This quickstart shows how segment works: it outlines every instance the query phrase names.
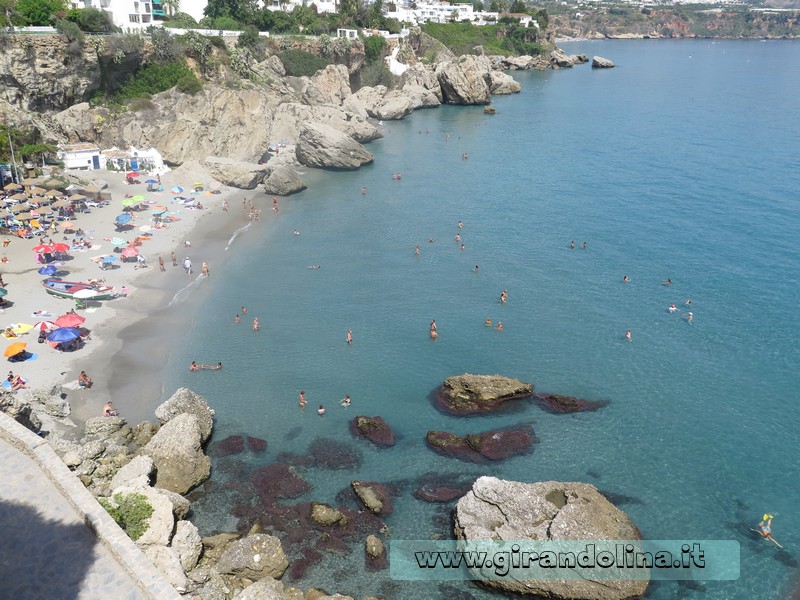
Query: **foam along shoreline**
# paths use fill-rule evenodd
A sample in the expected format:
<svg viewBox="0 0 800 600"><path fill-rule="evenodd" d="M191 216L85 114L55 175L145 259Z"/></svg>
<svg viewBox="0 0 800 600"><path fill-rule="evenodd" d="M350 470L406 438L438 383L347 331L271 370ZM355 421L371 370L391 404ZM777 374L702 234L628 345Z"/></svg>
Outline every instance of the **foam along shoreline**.
<svg viewBox="0 0 800 600"><path fill-rule="evenodd" d="M36 330L14 341L28 342L27 350L36 353L36 359L8 365L10 370L27 380L29 389L16 392L22 400L32 390L48 390L55 386L63 386L72 410L70 418L80 426L89 418L100 415L104 404L111 399L129 423L146 420L161 399L162 372L168 350L185 324L185 304L172 312L163 310L189 280L182 266L182 259L188 255L193 262L194 278L199 276L201 262L207 262L212 272L226 259L224 250L234 232L247 225L249 212L241 209L242 198L249 197L266 216L265 195L259 190L241 190L223 187L220 194L210 195L200 192L196 196L205 207L201 210L191 210L173 205L169 190L177 184L187 189L195 182L203 182L207 187L212 181L207 174L189 165L161 175L165 193L147 193L145 185L127 185L124 174L101 171L74 173L79 177L106 182L112 199L110 205L75 215L75 227L83 229L92 241L92 249L72 252L61 268L69 273L64 279L74 281L102 278L118 292L126 286L129 295L77 312L87 319L83 326L91 331L91 338L83 348L74 352L59 352L44 344L36 344ZM40 243L38 237L29 240L8 236L11 242L0 251L7 260L1 269L12 305L2 309L3 324L39 322L35 311L45 311L55 318L75 307L71 301L50 296L43 290L32 248ZM110 238L122 237L131 242L141 226L150 225L150 212L134 213L136 228L124 234L116 233L114 219L122 210L120 202L128 194L141 194L158 204L179 210L178 220L163 229L151 229L152 236L140 248L149 266L135 269L129 262L111 270L102 270L90 257L114 252ZM94 381L90 390L82 389L77 382L78 375L84 369ZM179 266L173 266L170 255L174 250ZM166 273L159 269L159 256L164 259ZM59 231L53 238L58 243L66 236ZM224 199L228 201L229 212L222 209Z"/></svg>

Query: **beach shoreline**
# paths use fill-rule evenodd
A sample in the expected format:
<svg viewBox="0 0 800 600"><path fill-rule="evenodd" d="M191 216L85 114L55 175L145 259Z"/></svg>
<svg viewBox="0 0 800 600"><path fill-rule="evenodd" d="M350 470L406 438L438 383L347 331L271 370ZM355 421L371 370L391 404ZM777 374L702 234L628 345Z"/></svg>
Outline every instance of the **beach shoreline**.
<svg viewBox="0 0 800 600"><path fill-rule="evenodd" d="M175 211L169 190L177 184L187 189L194 181L203 182L207 191L213 180L192 165L162 174L164 193L145 192L145 185L128 185L123 174L103 171L75 172L77 176L102 181L109 186L103 191L111 194L111 204L75 215L75 227L83 229L93 244L90 250L72 253L60 268L68 272L62 279L75 282L99 277L118 292L126 286L128 295L77 312L87 320L82 325L91 331L91 338L83 348L74 352L61 352L35 342L38 332L34 330L19 338L28 343L27 351L38 353L35 360L9 364L10 370L28 380L29 389L16 392L22 400L31 392L61 386L71 407L69 418L77 427L64 426L58 434L80 436L85 420L102 414L103 406L110 401L130 423L152 419L152 409L162 400L165 358L180 336L196 303L189 297L183 298L178 307L168 307L170 301L192 282L202 289L201 263L209 263L209 277L224 264L229 254L223 250L234 232L248 224L249 207L251 200L266 219L266 194L260 189L248 190L220 187L220 194L199 193L195 196L205 207L201 210L178 210L179 220L162 229L150 229L151 237L139 248L148 261L145 269L128 262L110 270L102 270L90 257L113 252L110 237L121 236L132 242L139 227L151 226L149 211L134 213L135 229L125 234L115 233L114 218L121 210L120 201L128 194L143 194L147 199ZM32 248L41 242L38 237L30 240L14 238L2 253L8 260L2 270L13 305L2 310L6 324L38 322L34 312L44 310L54 319L75 307L71 301L48 296L43 288ZM83 369L94 380L90 390L80 387L76 379ZM185 256L192 260L192 275L185 274L182 263ZM55 242L70 239L59 231L52 236ZM166 272L160 272L159 257L163 258ZM175 253L178 265L173 267L170 251ZM247 198L248 209L242 210L242 198ZM228 211L222 209L224 199L229 203Z"/></svg>

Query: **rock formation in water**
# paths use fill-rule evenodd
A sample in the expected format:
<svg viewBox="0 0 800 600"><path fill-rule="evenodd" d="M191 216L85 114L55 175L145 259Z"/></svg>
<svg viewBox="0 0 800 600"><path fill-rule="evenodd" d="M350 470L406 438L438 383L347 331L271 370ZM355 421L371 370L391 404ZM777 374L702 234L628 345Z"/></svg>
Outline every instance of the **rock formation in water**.
<svg viewBox="0 0 800 600"><path fill-rule="evenodd" d="M482 413L495 411L502 407L503 403L513 399L529 397L533 391L533 385L518 380L500 375L478 375L466 374L447 378L435 399L438 407L448 413L460 415Z"/></svg>

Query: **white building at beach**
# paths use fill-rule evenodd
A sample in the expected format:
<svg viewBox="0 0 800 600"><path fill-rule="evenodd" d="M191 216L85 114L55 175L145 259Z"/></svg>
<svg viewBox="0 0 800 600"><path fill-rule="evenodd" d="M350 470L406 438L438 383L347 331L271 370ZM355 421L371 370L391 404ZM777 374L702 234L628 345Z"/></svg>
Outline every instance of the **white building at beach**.
<svg viewBox="0 0 800 600"><path fill-rule="evenodd" d="M154 148L147 149L131 147L128 149L119 149L115 147L107 150L103 150L100 155L100 160L104 168L111 166L115 169L127 171L141 171L154 174L159 174L170 170L165 165L161 154Z"/></svg>
<svg viewBox="0 0 800 600"><path fill-rule="evenodd" d="M57 154L58 160L62 161L66 169L96 170L101 168L102 163L100 157L100 149L95 145L88 143L76 143L78 144L59 145Z"/></svg>

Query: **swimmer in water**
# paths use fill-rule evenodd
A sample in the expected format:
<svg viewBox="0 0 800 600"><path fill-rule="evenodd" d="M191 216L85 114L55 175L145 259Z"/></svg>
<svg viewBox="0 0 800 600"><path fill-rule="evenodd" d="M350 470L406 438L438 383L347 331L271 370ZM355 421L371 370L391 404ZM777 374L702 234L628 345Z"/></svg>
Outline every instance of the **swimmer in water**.
<svg viewBox="0 0 800 600"><path fill-rule="evenodd" d="M692 304L692 302L690 298L687 298L684 303L687 306L691 306Z"/></svg>
<svg viewBox="0 0 800 600"><path fill-rule="evenodd" d="M584 241L582 245L583 250L588 248L588 246L587 242Z"/></svg>
<svg viewBox="0 0 800 600"><path fill-rule="evenodd" d="M298 236L300 235L300 232L296 229L293 230L293 235Z"/></svg>
<svg viewBox="0 0 800 600"><path fill-rule="evenodd" d="M353 338L352 334L352 330L348 330L346 338L346 343L349 344L347 345L352 344Z"/></svg>
<svg viewBox="0 0 800 600"><path fill-rule="evenodd" d="M319 269L320 267L320 265L312 265L307 267L309 269Z"/></svg>
<svg viewBox="0 0 800 600"><path fill-rule="evenodd" d="M573 249L575 248L575 243L573 239L570 244L570 248Z"/></svg>
<svg viewBox="0 0 800 600"><path fill-rule="evenodd" d="M665 281L661 284L665 286L670 286L671 284L672 283L670 278L667 278L666 281Z"/></svg>
<svg viewBox="0 0 800 600"><path fill-rule="evenodd" d="M628 341L632 341L631 331L630 330L626 330L625 337L626 340Z"/></svg>
<svg viewBox="0 0 800 600"><path fill-rule="evenodd" d="M485 322L485 326L488 327L492 327L492 322L490 318L486 318Z"/></svg>
<svg viewBox="0 0 800 600"><path fill-rule="evenodd" d="M460 222L459 220L458 225L459 230L463 229L463 224L461 220Z"/></svg>
<svg viewBox="0 0 800 600"><path fill-rule="evenodd" d="M191 371L195 371L199 370L199 368L195 361L192 361L189 367L190 372Z"/></svg>
<svg viewBox="0 0 800 600"><path fill-rule="evenodd" d="M362 195L364 195L368 192L367 191L366 187L362 187L361 191Z"/></svg>
<svg viewBox="0 0 800 600"><path fill-rule="evenodd" d="M418 245L416 246L415 247L415 255L420 255L420 249Z"/></svg>
<svg viewBox="0 0 800 600"><path fill-rule="evenodd" d="M253 321L252 328L254 332L256 332L260 330L260 325L259 320L257 317L253 319Z"/></svg>
<svg viewBox="0 0 800 600"><path fill-rule="evenodd" d="M345 395L345 396L340 402L340 403L345 409L351 405L351 400L349 395Z"/></svg>
<svg viewBox="0 0 800 600"><path fill-rule="evenodd" d="M507 290L504 289L500 296L500 302L502 303L506 303L508 295Z"/></svg>
<svg viewBox="0 0 800 600"><path fill-rule="evenodd" d="M623 283L627 283L630 282L630 278L626 275L624 275L623 279Z"/></svg>
<svg viewBox="0 0 800 600"><path fill-rule="evenodd" d="M771 530L771 523L775 515L765 514L759 524L759 530L752 529L750 530L760 534L762 538L770 541L780 548L784 548L772 537Z"/></svg>
<svg viewBox="0 0 800 600"><path fill-rule="evenodd" d="M247 308L244 306L241 307L241 312L242 314L246 314L247 312Z"/></svg>
<svg viewBox="0 0 800 600"><path fill-rule="evenodd" d="M499 321L497 325L496 330L501 331L503 330L503 326L502 321Z"/></svg>
<svg viewBox="0 0 800 600"><path fill-rule="evenodd" d="M462 251L466 250L465 249L465 245L463 244L461 244L460 249Z"/></svg>
<svg viewBox="0 0 800 600"><path fill-rule="evenodd" d="M304 410L307 403L307 402L304 395L304 391L301 391L299 395L299 405L302 411L303 410Z"/></svg>
<svg viewBox="0 0 800 600"><path fill-rule="evenodd" d="M691 312L689 312L687 316L687 321L691 323L693 320L693 313Z"/></svg>
<svg viewBox="0 0 800 600"><path fill-rule="evenodd" d="M319 416L323 416L324 415L326 411L323 405L320 405L318 409L317 408L317 412Z"/></svg>
<svg viewBox="0 0 800 600"><path fill-rule="evenodd" d="M474 268L474 272L477 273L479 272L479 268L478 265L475 265Z"/></svg>
<svg viewBox="0 0 800 600"><path fill-rule="evenodd" d="M460 234L456 234L455 239L456 242L460 242L461 241L461 237Z"/></svg>
<svg viewBox="0 0 800 600"><path fill-rule="evenodd" d="M673 313L677 311L677 308L675 304L673 302L668 309L668 312Z"/></svg>
<svg viewBox="0 0 800 600"><path fill-rule="evenodd" d="M430 337L434 340L438 338L438 333L437 326L435 320L432 320L430 324Z"/></svg>
<svg viewBox="0 0 800 600"><path fill-rule="evenodd" d="M238 324L241 320L239 315L237 314L234 319L234 322Z"/></svg>

